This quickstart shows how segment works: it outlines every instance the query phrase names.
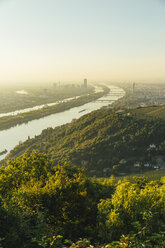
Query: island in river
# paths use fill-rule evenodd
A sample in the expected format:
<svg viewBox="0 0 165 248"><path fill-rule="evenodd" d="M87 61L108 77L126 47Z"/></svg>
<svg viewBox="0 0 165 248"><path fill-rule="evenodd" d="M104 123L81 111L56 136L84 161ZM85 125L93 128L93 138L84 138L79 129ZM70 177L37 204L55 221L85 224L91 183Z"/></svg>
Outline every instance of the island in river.
<svg viewBox="0 0 165 248"><path fill-rule="evenodd" d="M28 112L22 113L20 113L16 115L4 116L0 118L0 130L5 130L17 125L19 125L23 123L26 123L33 120L42 118L46 116L64 111L74 107L77 107L89 102L93 101L101 97L109 92L109 88L104 86L103 89L103 91L95 93L93 93L85 95L66 101L61 102L61 103L50 106L46 106L40 109L34 110Z"/></svg>
<svg viewBox="0 0 165 248"><path fill-rule="evenodd" d="M44 117L24 123L21 124L6 130L0 131L0 150L2 150L6 148L9 152L17 145L25 141L30 138L32 138L38 135L45 129L49 127L53 128L70 122L74 119L77 119L84 115L89 113L95 110L99 109L104 106L107 106L113 102L111 101L115 101L124 96L125 92L120 88L109 84L108 88L111 89L110 93L103 96L98 99L105 100L107 101L91 101L92 99L90 98L90 102L81 105L76 107L71 107L70 109L56 113L48 115ZM0 157L1 160L5 158L7 154L5 154L1 156ZM85 111L81 111L84 110L85 108ZM97 93L99 93L98 90Z"/></svg>

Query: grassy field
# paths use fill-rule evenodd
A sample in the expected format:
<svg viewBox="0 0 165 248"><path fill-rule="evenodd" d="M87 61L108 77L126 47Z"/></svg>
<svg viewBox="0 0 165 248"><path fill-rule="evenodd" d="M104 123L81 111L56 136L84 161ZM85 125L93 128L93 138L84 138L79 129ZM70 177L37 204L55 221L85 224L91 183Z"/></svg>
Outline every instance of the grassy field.
<svg viewBox="0 0 165 248"><path fill-rule="evenodd" d="M158 118L165 119L165 106L152 106L148 107L138 108L132 109L131 108L130 113L134 115L138 118L143 118L158 119Z"/></svg>
<svg viewBox="0 0 165 248"><path fill-rule="evenodd" d="M135 176L139 177L138 176L140 177L143 176L148 178L150 181L155 180L160 180L162 176L163 178L165 175L165 170L154 170L152 171L146 172L139 174L134 174L126 177L131 181L133 181L133 177Z"/></svg>

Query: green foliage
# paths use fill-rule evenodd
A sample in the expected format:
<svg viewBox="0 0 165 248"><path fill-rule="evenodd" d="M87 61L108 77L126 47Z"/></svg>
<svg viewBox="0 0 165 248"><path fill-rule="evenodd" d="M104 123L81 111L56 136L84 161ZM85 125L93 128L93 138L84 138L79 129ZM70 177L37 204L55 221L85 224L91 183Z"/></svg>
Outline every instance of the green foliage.
<svg viewBox="0 0 165 248"><path fill-rule="evenodd" d="M52 171L53 170L53 166L52 161L48 160L48 159L45 154L36 152L31 153L28 150L25 154L15 159L11 160L9 160L9 165L6 167L1 167L0 170L0 193L3 194L9 194L10 191L13 190L19 189L22 184L25 184L29 182L32 183L33 181L37 181L42 183L43 184L45 183L49 175Z"/></svg>
<svg viewBox="0 0 165 248"><path fill-rule="evenodd" d="M165 181L163 177L160 181L149 181L145 178L135 177L133 184L127 179L120 181L116 181L114 177L107 179L88 178L83 168L79 168L64 162L59 165L54 166L53 162L43 153L27 151L24 155L9 161L9 166L0 168L0 243L3 248L26 248L30 247L37 248L41 247L70 248L119 247L164 247L165 203Z"/></svg>
<svg viewBox="0 0 165 248"><path fill-rule="evenodd" d="M133 184L125 180L117 184L116 190L111 199L102 200L98 206L99 213L98 218L98 230L100 238L104 241L118 239L122 233L125 234L129 233L133 228L130 223L137 221L141 224L143 224L144 216L149 209L151 214L150 221L150 227L153 233L158 232L162 230L163 223L165 223L165 211L164 213L165 205L165 184L161 185L157 182L153 182L142 184Z"/></svg>
<svg viewBox="0 0 165 248"><path fill-rule="evenodd" d="M136 248L151 248L153 247L158 248L162 247L163 248L165 247L165 230L164 232L160 231L159 233L153 233L151 229L151 225L152 219L153 217L151 212L144 212L143 217L144 222L142 226L139 221L137 221L131 224L135 228L135 232L131 231L128 236L123 235L121 236L120 241L113 242L109 245L106 247L112 247L121 248L125 247Z"/></svg>
<svg viewBox="0 0 165 248"><path fill-rule="evenodd" d="M56 163L58 163L64 159L78 166L85 166L89 176L108 176L112 174L119 175L122 173L139 173L151 170L156 163L157 156L163 156L165 149L164 143L165 137L164 126L165 124L163 119L154 120L151 118L141 119L134 115L134 112L127 112L129 110L119 111L102 108L101 110L95 111L71 123L54 129L50 128L43 131L42 134L33 139L28 140L24 143L18 146L11 152L10 157L14 156L28 149L32 150L37 149L48 154L51 159ZM135 168L134 164L137 160L140 164L140 167ZM157 145L155 149L150 148L150 144L154 144ZM149 163L150 167L144 167L144 163ZM124 158L125 163L120 163Z"/></svg>

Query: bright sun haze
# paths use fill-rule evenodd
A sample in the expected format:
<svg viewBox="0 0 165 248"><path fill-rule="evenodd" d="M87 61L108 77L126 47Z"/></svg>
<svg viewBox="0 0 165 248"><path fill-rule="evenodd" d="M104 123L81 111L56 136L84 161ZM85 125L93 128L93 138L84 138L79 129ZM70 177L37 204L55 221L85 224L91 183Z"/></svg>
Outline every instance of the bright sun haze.
<svg viewBox="0 0 165 248"><path fill-rule="evenodd" d="M160 0L71 0L1 0L0 5L0 85L6 83L29 82L52 82L55 80L80 80L85 77L91 80L109 80L120 81L134 80L148 82L165 82L165 2Z"/></svg>

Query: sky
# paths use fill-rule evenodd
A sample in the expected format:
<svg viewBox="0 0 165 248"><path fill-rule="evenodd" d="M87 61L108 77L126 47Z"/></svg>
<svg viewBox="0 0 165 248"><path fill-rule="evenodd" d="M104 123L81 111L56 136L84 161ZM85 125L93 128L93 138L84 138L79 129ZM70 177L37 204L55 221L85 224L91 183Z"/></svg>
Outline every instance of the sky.
<svg viewBox="0 0 165 248"><path fill-rule="evenodd" d="M36 83L64 81L67 82L78 82L87 77L89 81L104 82L165 82L165 0L0 0L0 85L8 83Z"/></svg>

